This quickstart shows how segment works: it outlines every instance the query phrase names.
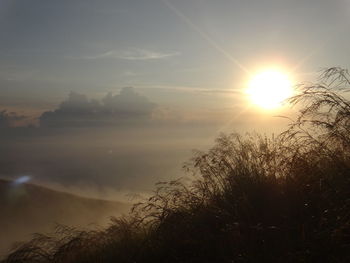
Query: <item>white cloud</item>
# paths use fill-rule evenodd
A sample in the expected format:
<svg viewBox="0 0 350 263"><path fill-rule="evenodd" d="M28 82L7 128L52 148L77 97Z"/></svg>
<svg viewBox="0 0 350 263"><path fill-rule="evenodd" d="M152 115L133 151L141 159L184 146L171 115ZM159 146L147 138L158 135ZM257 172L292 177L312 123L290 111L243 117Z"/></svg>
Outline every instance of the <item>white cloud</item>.
<svg viewBox="0 0 350 263"><path fill-rule="evenodd" d="M132 60L155 60L164 59L176 56L180 54L179 52L166 52L168 53L162 52L143 49L130 49L122 51L112 50L101 53L95 55L85 56L82 58L87 59L96 59L111 58L115 59Z"/></svg>

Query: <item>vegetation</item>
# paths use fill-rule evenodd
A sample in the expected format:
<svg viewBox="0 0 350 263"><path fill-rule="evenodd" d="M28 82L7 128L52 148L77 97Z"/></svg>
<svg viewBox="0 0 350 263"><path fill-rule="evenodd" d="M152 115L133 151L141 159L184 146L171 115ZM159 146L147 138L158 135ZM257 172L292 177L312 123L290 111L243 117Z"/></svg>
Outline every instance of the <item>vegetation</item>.
<svg viewBox="0 0 350 263"><path fill-rule="evenodd" d="M212 149L206 152L199 152L184 166L192 178L191 182L180 180L158 184L153 196L149 199L136 205L128 217L113 219L109 228L97 231L81 231L59 226L54 236L38 235L30 242L20 246L5 259L5 263L22 262L215 262L350 262L350 102L342 96L350 84L348 72L339 68L330 68L323 73L318 83L299 85L299 94L290 99L291 103L301 108L298 118L292 121L288 129L279 136L270 138L258 135L221 135Z"/></svg>

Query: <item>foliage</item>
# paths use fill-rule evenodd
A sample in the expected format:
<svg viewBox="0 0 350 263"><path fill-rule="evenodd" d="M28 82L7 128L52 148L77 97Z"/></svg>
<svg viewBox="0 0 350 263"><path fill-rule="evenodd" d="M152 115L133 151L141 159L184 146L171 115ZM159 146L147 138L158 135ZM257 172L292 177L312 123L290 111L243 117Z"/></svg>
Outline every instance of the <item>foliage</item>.
<svg viewBox="0 0 350 263"><path fill-rule="evenodd" d="M338 67L324 70L319 83L299 85L298 94L288 100L293 104L302 106L298 118L290 123L288 129L279 136L270 138L254 134L243 136L236 134L218 136L215 146L206 152L198 152L184 167L192 178L191 182L181 180L159 183L152 197L135 205L129 217L113 219L109 228L96 231L80 231L64 227L58 227L54 236L37 235L33 240L18 247L5 259L3 263L24 262L350 262L350 102L343 96L350 85L348 72Z"/></svg>

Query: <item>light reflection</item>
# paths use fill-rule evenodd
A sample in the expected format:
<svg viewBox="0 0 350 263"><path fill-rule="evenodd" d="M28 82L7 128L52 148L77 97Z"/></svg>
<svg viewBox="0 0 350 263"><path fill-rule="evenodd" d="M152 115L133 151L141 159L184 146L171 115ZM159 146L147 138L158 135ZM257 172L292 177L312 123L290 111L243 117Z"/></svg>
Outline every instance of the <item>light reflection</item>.
<svg viewBox="0 0 350 263"><path fill-rule="evenodd" d="M25 175L23 176L22 176L18 178L13 181L14 185L18 185L26 183L30 181L31 180L31 176Z"/></svg>

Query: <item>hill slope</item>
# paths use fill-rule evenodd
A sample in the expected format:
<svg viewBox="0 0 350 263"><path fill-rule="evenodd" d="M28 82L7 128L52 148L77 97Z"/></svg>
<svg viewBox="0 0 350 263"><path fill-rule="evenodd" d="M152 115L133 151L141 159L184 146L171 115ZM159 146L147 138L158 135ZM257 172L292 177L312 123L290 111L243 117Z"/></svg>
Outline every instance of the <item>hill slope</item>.
<svg viewBox="0 0 350 263"><path fill-rule="evenodd" d="M15 185L11 182L0 179L0 255L4 254L15 241L20 241L29 239L32 233L39 232L46 232L51 230L55 223L73 226L83 227L93 223L102 224L106 224L110 216L117 216L128 211L130 206L124 203L86 198L70 194L49 189L44 187L28 184Z"/></svg>

